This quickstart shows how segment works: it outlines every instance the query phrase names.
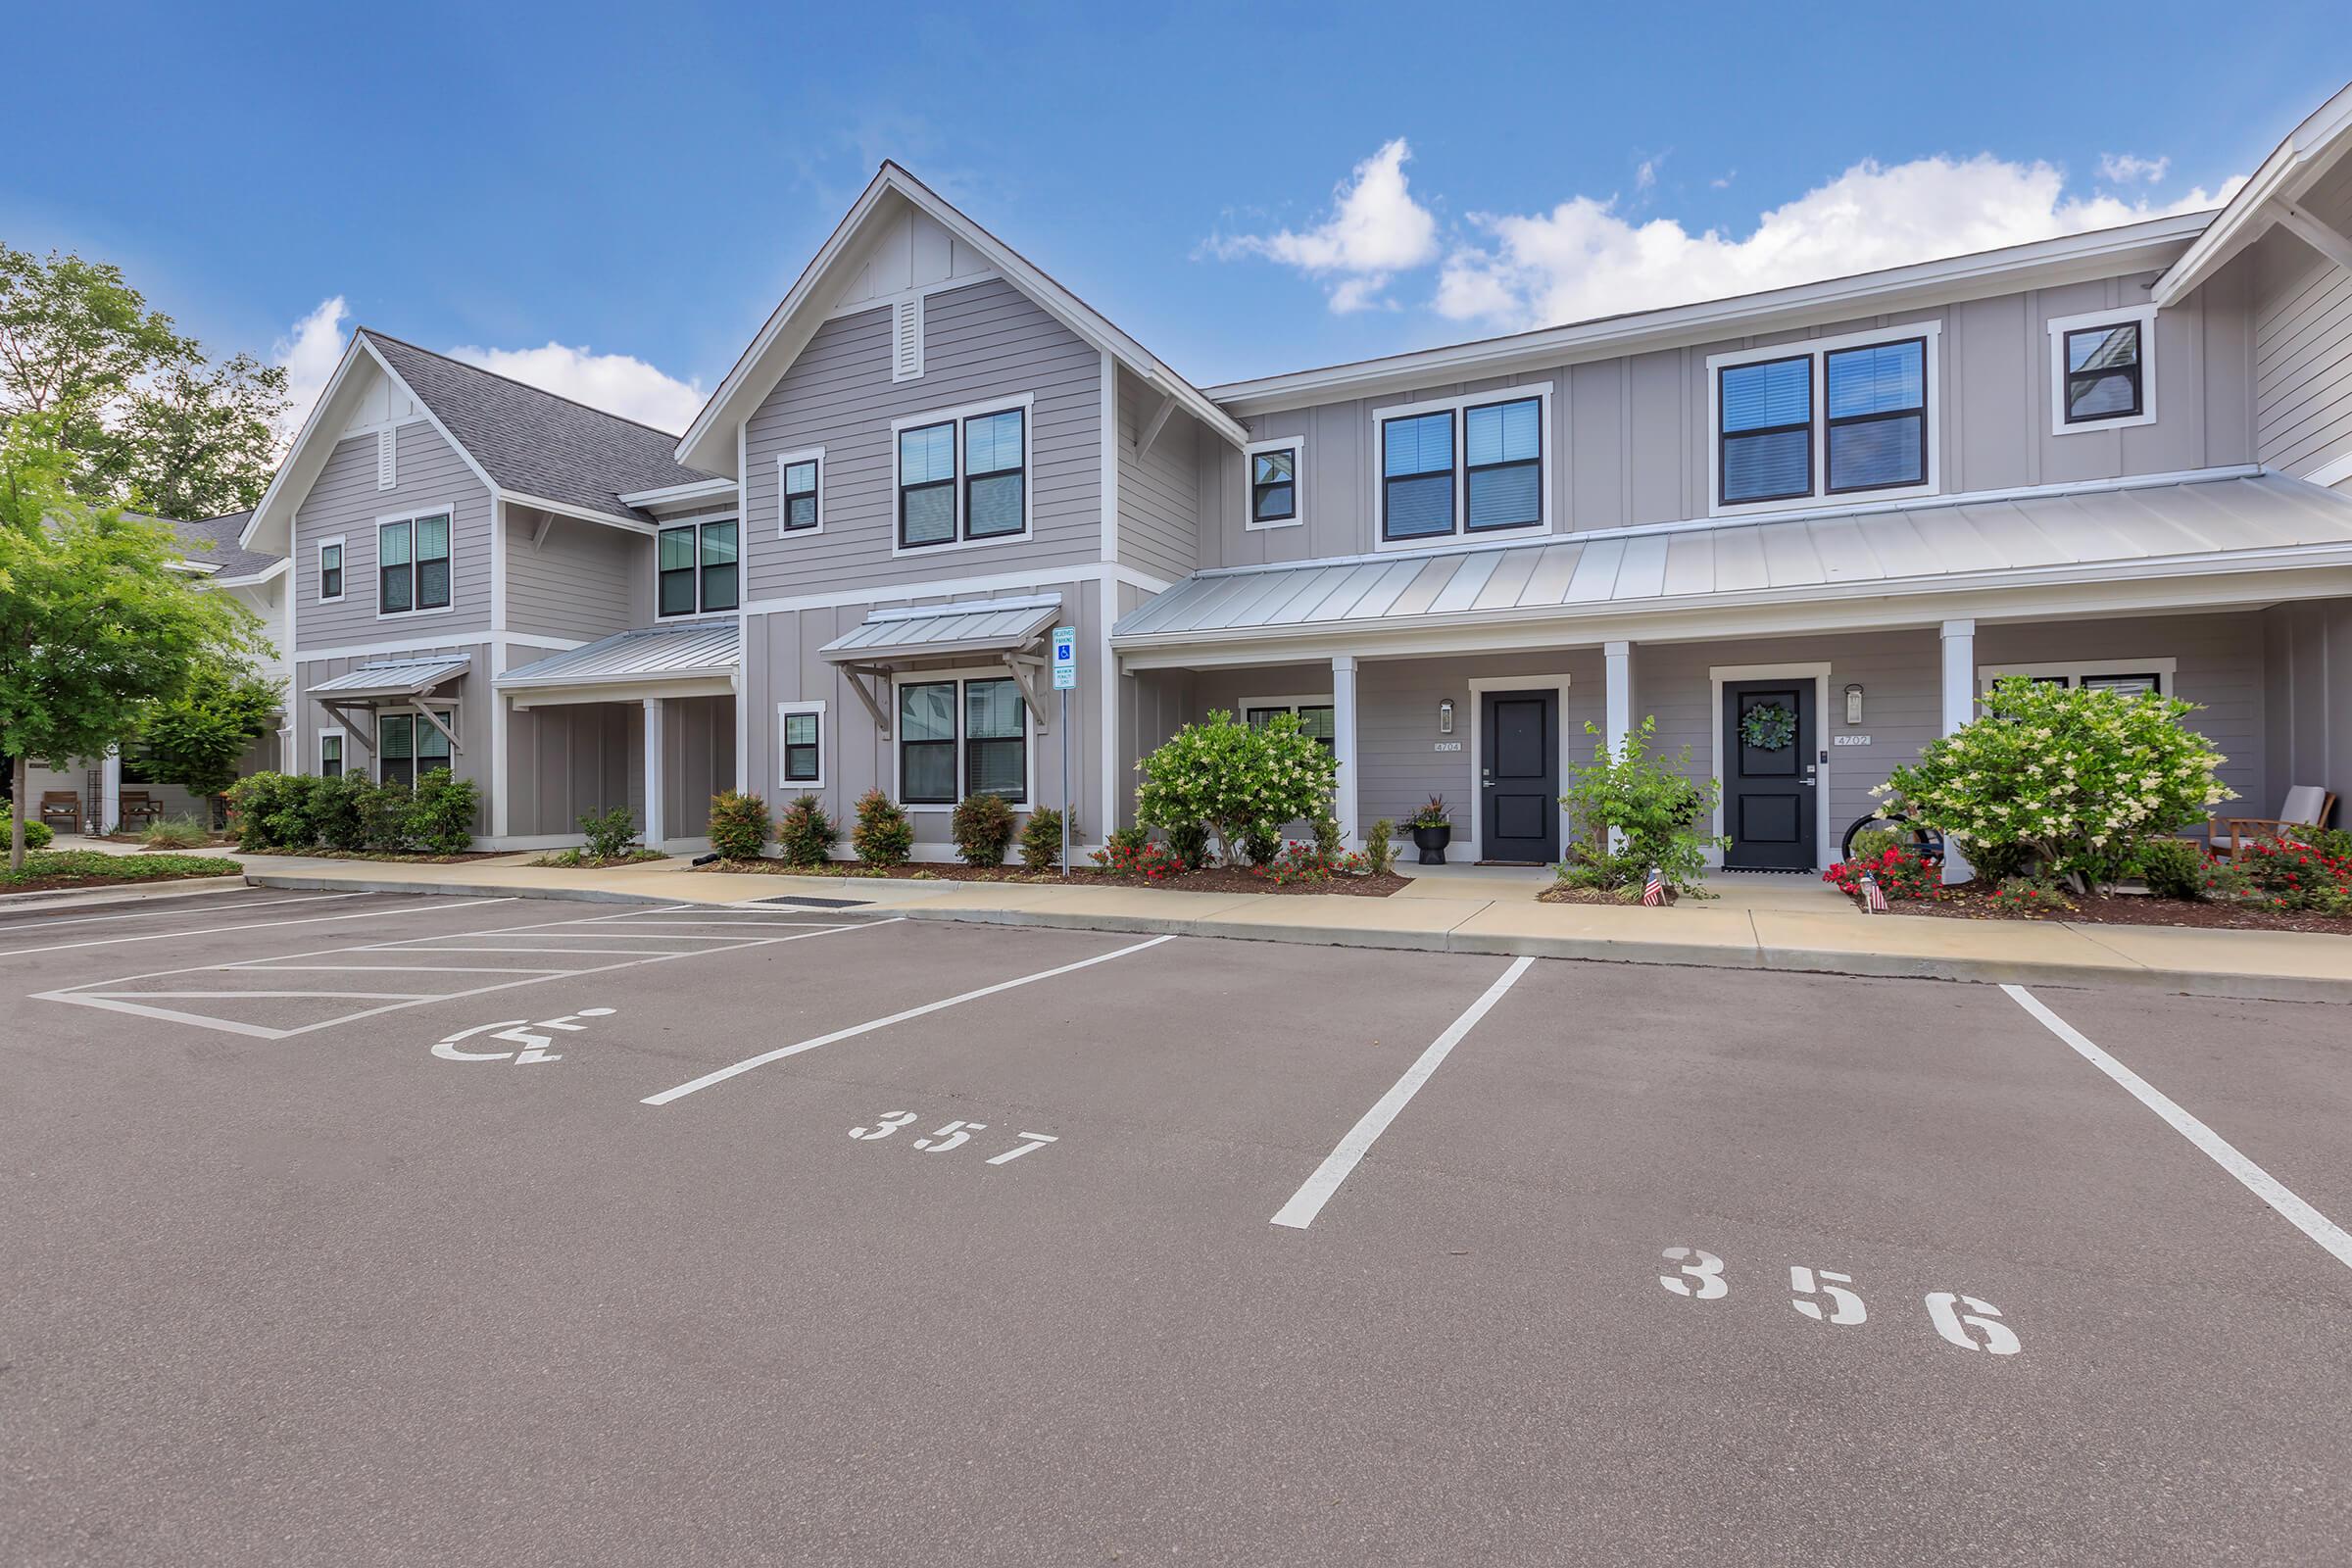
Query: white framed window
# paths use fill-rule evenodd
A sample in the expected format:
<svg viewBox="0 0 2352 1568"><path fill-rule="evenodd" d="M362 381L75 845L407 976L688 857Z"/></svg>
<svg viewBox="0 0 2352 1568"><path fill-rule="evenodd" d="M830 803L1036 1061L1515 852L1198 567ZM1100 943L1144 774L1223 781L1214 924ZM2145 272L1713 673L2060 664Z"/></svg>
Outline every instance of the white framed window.
<svg viewBox="0 0 2352 1568"><path fill-rule="evenodd" d="M1300 719L1301 731L1329 751L1336 751L1336 707L1332 694L1244 699L1239 705L1241 721L1251 726L1261 726L1276 714L1294 713Z"/></svg>
<svg viewBox="0 0 2352 1568"><path fill-rule="evenodd" d="M1980 691L1988 691L1995 680L2022 675L2036 681L2066 686L2116 690L2131 694L2151 693L2174 696L2178 660L2170 658L2065 662L1979 666L1978 677Z"/></svg>
<svg viewBox="0 0 2352 1568"><path fill-rule="evenodd" d="M453 511L445 506L411 514L377 518L378 619L396 615L446 612L452 607L452 552Z"/></svg>
<svg viewBox="0 0 2352 1568"><path fill-rule="evenodd" d="M695 521L660 528L657 540L657 613L659 618L736 610L741 604L740 539L738 521L730 517Z"/></svg>
<svg viewBox="0 0 2352 1568"><path fill-rule="evenodd" d="M1781 511L1850 500L1897 499L1940 493L1940 322L1929 321L1708 356L1706 363L1709 412L1710 516Z"/></svg>
<svg viewBox="0 0 2352 1568"><path fill-rule="evenodd" d="M1373 481L1376 551L1424 548L1468 538L1516 537L1543 532L1550 527L1552 382L1542 382L1378 410L1373 413Z"/></svg>
<svg viewBox="0 0 2352 1568"><path fill-rule="evenodd" d="M346 535L336 535L318 541L317 547L317 586L318 602L323 605L342 602L346 595Z"/></svg>
<svg viewBox="0 0 2352 1568"><path fill-rule="evenodd" d="M442 722L437 726L418 709L381 710L377 721L377 777L380 782L402 781L413 788L418 778L436 769L452 766L451 738L458 728L456 709L435 704L431 710Z"/></svg>
<svg viewBox="0 0 2352 1568"><path fill-rule="evenodd" d="M903 417L892 422L896 528L893 555L975 547L1028 538L1031 534L1032 486L1029 477L1034 395L1023 396Z"/></svg>
<svg viewBox="0 0 2352 1568"><path fill-rule="evenodd" d="M2141 305L2049 318L2047 325L2050 342L2050 401L2053 435L2152 424L2156 418L2154 349L2156 307Z"/></svg>
<svg viewBox="0 0 2352 1568"><path fill-rule="evenodd" d="M1245 528L1251 531L1297 526L1304 521L1304 437L1289 436L1250 443L1244 452L1244 509Z"/></svg>
<svg viewBox="0 0 2352 1568"><path fill-rule="evenodd" d="M1025 807L1033 797L1033 720L1017 682L1003 668L909 672L895 678L893 699L896 706L895 799L909 810L950 810L964 795L985 792L999 793L1013 807Z"/></svg>
<svg viewBox="0 0 2352 1568"><path fill-rule="evenodd" d="M824 449L820 447L777 455L776 463L779 493L779 537L823 532Z"/></svg>
<svg viewBox="0 0 2352 1568"><path fill-rule="evenodd" d="M346 763L347 733L341 728L323 728L318 734L317 776L323 778L337 778L343 773Z"/></svg>
<svg viewBox="0 0 2352 1568"><path fill-rule="evenodd" d="M777 704L778 783L781 788L798 792L824 789L825 732L826 704L819 700L784 702Z"/></svg>

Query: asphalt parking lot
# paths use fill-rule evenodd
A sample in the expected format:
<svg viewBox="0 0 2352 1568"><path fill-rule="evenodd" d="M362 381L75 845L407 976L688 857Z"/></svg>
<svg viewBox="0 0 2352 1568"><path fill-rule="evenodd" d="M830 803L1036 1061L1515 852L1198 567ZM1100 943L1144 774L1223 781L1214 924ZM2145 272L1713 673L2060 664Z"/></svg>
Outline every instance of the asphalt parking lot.
<svg viewBox="0 0 2352 1568"><path fill-rule="evenodd" d="M1182 1561L1290 1563L2341 1561L2352 1548L2352 1247L2346 1008L933 924L808 905L691 909L245 890L106 906L0 911L0 1561L32 1563Z"/></svg>

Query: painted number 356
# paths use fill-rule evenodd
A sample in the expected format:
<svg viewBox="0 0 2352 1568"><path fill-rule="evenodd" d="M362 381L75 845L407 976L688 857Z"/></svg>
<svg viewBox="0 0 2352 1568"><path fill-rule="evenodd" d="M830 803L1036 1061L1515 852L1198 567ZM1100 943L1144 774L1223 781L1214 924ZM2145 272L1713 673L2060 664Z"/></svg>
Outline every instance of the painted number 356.
<svg viewBox="0 0 2352 1568"><path fill-rule="evenodd" d="M1930 1322L1943 1340L1961 1348L2004 1356L2018 1353L2022 1344L1994 1305L1977 1298L1953 1292L1932 1292L1923 1298ZM1806 1317L1838 1327L1865 1324L1868 1311L1850 1274L1793 1264L1789 1269L1790 1306ZM1695 1248L1674 1247L1661 1253L1676 1271L1658 1275L1660 1285L1675 1295L1701 1300L1723 1298L1731 1293L1724 1260Z"/></svg>

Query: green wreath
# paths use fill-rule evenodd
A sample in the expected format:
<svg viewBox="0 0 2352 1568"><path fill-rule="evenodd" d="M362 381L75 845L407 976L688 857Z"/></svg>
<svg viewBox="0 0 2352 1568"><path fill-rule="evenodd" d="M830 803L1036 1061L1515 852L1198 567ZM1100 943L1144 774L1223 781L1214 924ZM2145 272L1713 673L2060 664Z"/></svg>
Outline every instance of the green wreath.
<svg viewBox="0 0 2352 1568"><path fill-rule="evenodd" d="M1745 745L1761 751L1776 752L1788 746L1794 737L1795 718L1787 707L1769 702L1747 710L1740 719L1740 736Z"/></svg>

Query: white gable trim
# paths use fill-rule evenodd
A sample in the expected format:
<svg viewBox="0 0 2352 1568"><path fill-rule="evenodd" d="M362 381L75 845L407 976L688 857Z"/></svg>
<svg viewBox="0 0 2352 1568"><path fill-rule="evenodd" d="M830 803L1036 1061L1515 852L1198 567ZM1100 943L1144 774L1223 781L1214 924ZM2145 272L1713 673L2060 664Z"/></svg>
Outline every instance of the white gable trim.
<svg viewBox="0 0 2352 1568"><path fill-rule="evenodd" d="M2280 219L2282 211L2318 181L2352 145L2352 86L2346 86L2305 119L2267 158L2198 238L2157 279L2150 289L2150 303L2165 309L2184 298Z"/></svg>

